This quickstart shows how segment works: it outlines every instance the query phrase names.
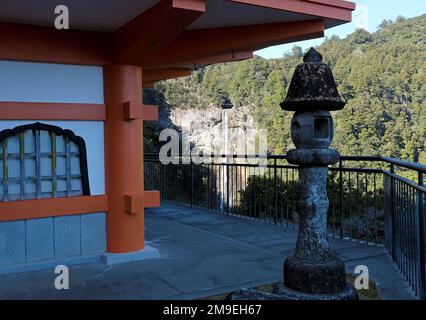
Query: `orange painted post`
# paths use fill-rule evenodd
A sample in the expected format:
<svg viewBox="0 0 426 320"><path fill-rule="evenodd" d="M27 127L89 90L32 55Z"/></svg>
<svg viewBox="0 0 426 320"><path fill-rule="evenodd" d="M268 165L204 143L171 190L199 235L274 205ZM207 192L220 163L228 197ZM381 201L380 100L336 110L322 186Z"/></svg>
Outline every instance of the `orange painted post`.
<svg viewBox="0 0 426 320"><path fill-rule="evenodd" d="M109 211L107 215L107 252L112 253L122 253L138 251L144 249L144 209L143 205L144 195L143 164L143 118L130 119L126 120L123 116L124 109L127 102L138 103L142 106L142 72L141 67L125 65L104 66L104 92L106 108L105 135L106 175L106 183L108 198ZM131 198L133 202L132 207L137 208L130 213L126 211L126 203Z"/></svg>

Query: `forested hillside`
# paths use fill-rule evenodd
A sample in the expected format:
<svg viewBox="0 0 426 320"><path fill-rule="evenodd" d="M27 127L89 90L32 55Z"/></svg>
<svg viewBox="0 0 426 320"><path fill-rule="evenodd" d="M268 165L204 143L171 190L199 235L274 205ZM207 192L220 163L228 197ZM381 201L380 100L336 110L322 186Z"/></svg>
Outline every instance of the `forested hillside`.
<svg viewBox="0 0 426 320"><path fill-rule="evenodd" d="M344 39L333 37L326 40L318 49L333 69L341 96L348 102L344 110L335 113L336 127L334 146L345 155L384 155L426 163L426 14L412 19L399 18L394 22L385 20L374 34L360 29ZM258 57L247 61L210 66L194 72L191 77L160 82L155 87L163 94L167 104L181 108L208 108L219 103L221 95L227 95L236 107L249 106L252 114L261 127L269 129L269 148L272 153L282 154L292 146L289 131L292 113L282 111L278 105L285 97L289 83L295 67L302 61L303 51L298 47L294 47L291 53L287 53L280 59L268 60Z"/></svg>

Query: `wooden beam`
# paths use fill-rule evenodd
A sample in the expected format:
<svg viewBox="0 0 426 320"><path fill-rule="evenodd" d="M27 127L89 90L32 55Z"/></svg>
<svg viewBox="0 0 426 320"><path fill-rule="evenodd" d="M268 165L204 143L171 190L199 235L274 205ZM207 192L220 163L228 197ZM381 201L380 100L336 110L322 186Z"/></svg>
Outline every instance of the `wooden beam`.
<svg viewBox="0 0 426 320"><path fill-rule="evenodd" d="M114 33L114 62L122 64L129 64L142 65L145 60L153 54L164 47L181 33L198 18L205 12L205 0L161 0L160 2L147 10L123 26Z"/></svg>
<svg viewBox="0 0 426 320"><path fill-rule="evenodd" d="M144 206L145 208L149 208L160 207L160 192L158 191L144 191Z"/></svg>
<svg viewBox="0 0 426 320"><path fill-rule="evenodd" d="M191 72L191 68L196 69L200 67L204 67L212 64L228 62L233 62L240 61L253 58L253 53L249 51L245 52L238 52L232 53L200 59L196 61L190 61L184 62L178 65L178 68L173 68L173 64L169 64L170 69L166 70L180 70L182 68L188 70L189 74L183 72L181 76L188 76ZM143 88L150 88L154 87L155 83L159 81L178 77L180 76L175 73L170 72L162 74L162 77L157 77L157 79L148 81L143 78ZM158 73L158 69L151 70L147 67L149 69L144 69L144 76L151 71L154 73ZM165 70L167 69L159 69L161 70Z"/></svg>
<svg viewBox="0 0 426 320"><path fill-rule="evenodd" d="M190 76L192 72L192 70L188 68L167 68L163 69L158 69L144 70L143 75L143 81L146 82L156 82L161 80L177 78L182 77Z"/></svg>
<svg viewBox="0 0 426 320"><path fill-rule="evenodd" d="M0 22L0 60L14 60L72 64L91 65L107 65L112 62L111 43L111 33L74 30L58 30L48 27L11 23Z"/></svg>
<svg viewBox="0 0 426 320"><path fill-rule="evenodd" d="M231 27L187 31L188 27L205 12L205 0L161 0L158 4L148 9L113 33L81 30L60 30L50 27L0 22L0 59L55 63L90 65L110 65L115 61L124 64L132 64L151 69L186 66L196 63L203 64L197 60L231 53L232 49L239 51L253 51L265 46L321 36L320 30L312 34L309 26L313 21L292 22L299 27L299 32L295 32L293 37L285 29L285 23L270 24L270 29L267 25ZM226 0L236 4L249 5L310 15L315 19L322 20L322 18L345 21L350 21L355 5L349 1L328 0ZM178 48L177 52L168 51L173 48ZM278 27L274 32L273 26ZM172 59L167 61L169 55ZM259 38L260 34L264 41Z"/></svg>
<svg viewBox="0 0 426 320"><path fill-rule="evenodd" d="M246 52L233 52L221 55L209 57L201 59L195 60L197 61L192 61L192 63L187 62L185 63L179 64L179 67L192 67L196 68L213 64L220 63L231 62L235 62L250 59L254 58L253 57L253 52L249 51L244 51Z"/></svg>
<svg viewBox="0 0 426 320"><path fill-rule="evenodd" d="M87 104L65 103L44 103L22 102L4 102L0 101L0 120L105 120L106 117L105 112L105 104Z"/></svg>
<svg viewBox="0 0 426 320"><path fill-rule="evenodd" d="M149 82L147 82L143 81L143 88L152 88L154 87L156 83L155 81Z"/></svg>
<svg viewBox="0 0 426 320"><path fill-rule="evenodd" d="M159 107L156 105L143 105L142 110L142 119L145 121L158 121L159 115Z"/></svg>
<svg viewBox="0 0 426 320"><path fill-rule="evenodd" d="M351 2L339 0L288 0L284 1L280 0L227 0L235 3L253 5L261 7L293 12L297 13L345 21L351 21L352 17L352 11L355 10L355 4Z"/></svg>
<svg viewBox="0 0 426 320"><path fill-rule="evenodd" d="M355 10L356 8L356 4L353 2L348 1L344 0L304 0L312 3L316 3L324 5L334 6L340 8L345 8L351 10Z"/></svg>
<svg viewBox="0 0 426 320"><path fill-rule="evenodd" d="M266 47L290 42L298 40L305 40L324 36L324 23L322 19L314 20L292 22L242 26L206 29L186 31L174 40L165 48L161 50L147 61L146 65L152 67L156 67L173 64L179 64L190 61L195 61L221 55L239 51L254 51Z"/></svg>
<svg viewBox="0 0 426 320"><path fill-rule="evenodd" d="M97 196L84 196L44 199L25 200L4 202L0 202L0 222L7 221L13 221L27 219L32 219L48 217L101 212L105 212L108 211L108 199L106 195L99 195Z"/></svg>
<svg viewBox="0 0 426 320"><path fill-rule="evenodd" d="M138 194L140 195L125 195L125 209L126 213L131 215L142 214L144 213L144 198L143 194Z"/></svg>
<svg viewBox="0 0 426 320"><path fill-rule="evenodd" d="M125 195L125 204L126 212L131 215L142 214L145 208L151 208L160 207L160 191L144 191L144 193L139 195Z"/></svg>
<svg viewBox="0 0 426 320"><path fill-rule="evenodd" d="M127 102L123 104L123 119L126 120L131 120L140 119L142 118L142 114L141 105L139 102L135 101L127 101Z"/></svg>
<svg viewBox="0 0 426 320"><path fill-rule="evenodd" d="M190 76L192 72L192 68L186 67L174 68L171 64L171 68L157 69L145 69L143 75L143 88L150 88L154 87L155 83L162 80L172 79L182 77Z"/></svg>
<svg viewBox="0 0 426 320"><path fill-rule="evenodd" d="M144 121L158 121L158 105L143 105L136 101L129 101L123 104L123 116L125 120L130 120L141 119Z"/></svg>

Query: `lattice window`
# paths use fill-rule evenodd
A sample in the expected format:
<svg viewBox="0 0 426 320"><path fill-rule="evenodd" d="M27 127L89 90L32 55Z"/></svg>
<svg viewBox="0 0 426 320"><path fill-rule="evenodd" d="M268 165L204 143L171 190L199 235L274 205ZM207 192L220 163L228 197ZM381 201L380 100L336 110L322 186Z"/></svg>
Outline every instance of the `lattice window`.
<svg viewBox="0 0 426 320"><path fill-rule="evenodd" d="M85 195L90 195L87 170L86 148L84 140L69 130L64 130L59 127L38 123L31 124L17 127L11 130L0 131L0 201L9 201L31 199L50 198Z"/></svg>

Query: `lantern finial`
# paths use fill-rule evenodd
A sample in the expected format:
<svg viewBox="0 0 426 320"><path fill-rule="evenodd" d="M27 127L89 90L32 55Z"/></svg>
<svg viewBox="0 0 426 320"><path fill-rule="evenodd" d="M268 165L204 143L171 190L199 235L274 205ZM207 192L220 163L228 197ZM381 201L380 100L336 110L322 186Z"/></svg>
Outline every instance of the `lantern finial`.
<svg viewBox="0 0 426 320"><path fill-rule="evenodd" d="M323 58L321 54L312 47L311 48L304 56L303 60L305 63L308 62L322 62L323 60Z"/></svg>

